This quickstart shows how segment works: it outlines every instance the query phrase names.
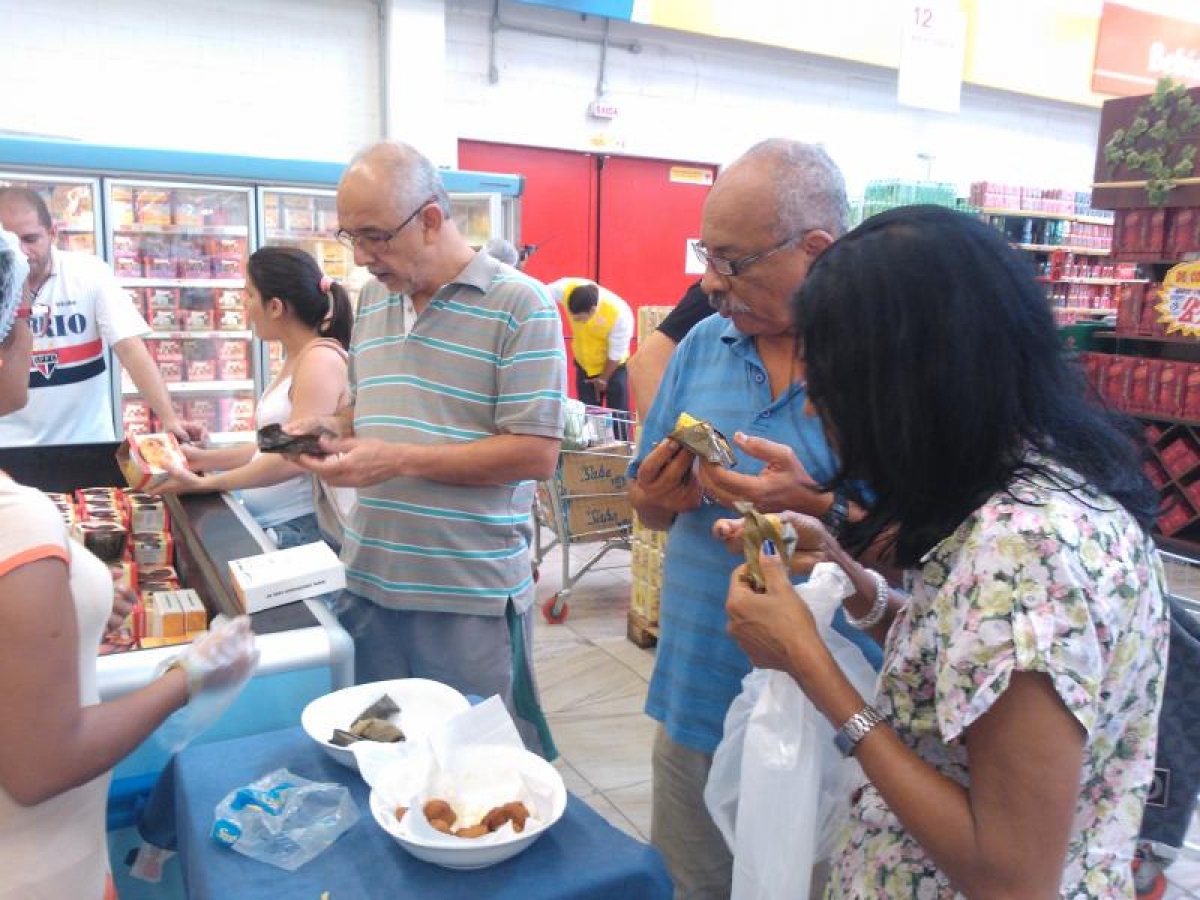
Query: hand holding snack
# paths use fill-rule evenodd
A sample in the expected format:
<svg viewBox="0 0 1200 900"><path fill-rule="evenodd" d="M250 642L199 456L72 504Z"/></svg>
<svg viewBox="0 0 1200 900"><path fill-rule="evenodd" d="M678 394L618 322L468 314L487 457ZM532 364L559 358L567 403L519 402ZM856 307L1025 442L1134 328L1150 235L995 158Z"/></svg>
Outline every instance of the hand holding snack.
<svg viewBox="0 0 1200 900"><path fill-rule="evenodd" d="M319 424L307 431L287 430L279 424L271 423L260 428L257 433L257 446L261 453L279 453L287 456L304 455L322 457L328 454L320 442L323 437L331 439L337 438L337 433L329 427Z"/></svg>
<svg viewBox="0 0 1200 900"><path fill-rule="evenodd" d="M665 510L676 513L697 509L702 503L702 489L693 472L694 456L673 440L667 439L658 444L643 460L638 470L636 483L643 495L644 501Z"/></svg>
<svg viewBox="0 0 1200 900"><path fill-rule="evenodd" d="M680 444L703 461L722 467L731 468L736 465L736 457L727 439L708 422L696 418L683 411L677 419L675 427L668 437Z"/></svg>
<svg viewBox="0 0 1200 900"><path fill-rule="evenodd" d="M758 437L752 437L739 432L734 435L735 445L746 455L763 461L764 465L759 473L752 475L734 472L717 466L701 465L700 476L704 487L717 502L730 507L738 500L750 502L759 512L778 512L792 510L815 515L823 513L829 505L829 494L822 492L790 446Z"/></svg>
<svg viewBox="0 0 1200 900"><path fill-rule="evenodd" d="M831 539L819 521L813 517L790 511L785 511L776 515L769 515L764 518L778 520L782 528L795 533L795 545L787 559L787 566L792 575L808 575L817 564L828 560L827 545ZM742 555L748 551L746 532L747 518L723 518L714 523L712 530L713 537L723 542L730 553Z"/></svg>
<svg viewBox="0 0 1200 900"><path fill-rule="evenodd" d="M292 435L305 435L330 433L321 440L323 444L333 439L352 437L354 433L352 425L348 420L339 415L319 416L306 417L292 420L285 424L282 429L286 433Z"/></svg>
<svg viewBox="0 0 1200 900"><path fill-rule="evenodd" d="M743 515L743 553L746 563L743 576L755 592L763 592L766 588L765 576L760 566L760 553L764 543L769 541L773 543L781 560L785 566L789 564L797 539L795 529L777 515L759 513L750 503L740 502L735 506Z"/></svg>

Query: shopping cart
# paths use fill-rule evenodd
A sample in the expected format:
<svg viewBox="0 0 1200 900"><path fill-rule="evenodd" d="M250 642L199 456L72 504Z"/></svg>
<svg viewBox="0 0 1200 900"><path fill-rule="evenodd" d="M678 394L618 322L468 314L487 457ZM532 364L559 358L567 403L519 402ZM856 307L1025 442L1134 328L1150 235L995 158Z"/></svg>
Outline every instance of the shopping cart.
<svg viewBox="0 0 1200 900"><path fill-rule="evenodd" d="M1183 857L1193 861L1200 857L1200 846L1187 839L1192 828L1200 789L1200 710L1196 709L1195 688L1200 681L1200 602L1173 593L1169 598L1172 619L1170 644L1162 709L1159 720L1155 774L1142 821L1134 879L1138 900L1159 900L1167 890L1166 870L1175 859ZM1193 562L1174 558L1192 568Z"/></svg>
<svg viewBox="0 0 1200 900"><path fill-rule="evenodd" d="M561 451L555 477L539 484L534 512L536 565L555 547L560 547L561 567L561 585L559 591L541 606L543 615L550 624L562 624L569 612L568 599L575 584L591 570L602 571L624 567L629 563L596 568L597 564L614 549L630 550L633 521L632 509L626 493L626 470L632 454L632 444L626 439L634 434L635 416L631 413L588 407L586 446ZM571 549L576 544L596 545L581 566L573 569Z"/></svg>

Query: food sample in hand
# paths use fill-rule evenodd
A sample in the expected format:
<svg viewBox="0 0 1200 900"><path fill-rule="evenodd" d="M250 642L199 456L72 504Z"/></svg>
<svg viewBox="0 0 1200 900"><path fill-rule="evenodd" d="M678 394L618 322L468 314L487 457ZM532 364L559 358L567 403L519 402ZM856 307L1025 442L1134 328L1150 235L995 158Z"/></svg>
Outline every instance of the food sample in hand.
<svg viewBox="0 0 1200 900"><path fill-rule="evenodd" d="M347 729L335 729L329 741L333 745L341 747L363 740L387 743L394 743L405 741L406 737L401 729L389 721L392 716L396 715L401 711L390 695L384 694L358 715Z"/></svg>
<svg viewBox="0 0 1200 900"><path fill-rule="evenodd" d="M257 431L257 442L259 450L264 453L279 453L293 455L309 455L319 457L328 455L319 445L320 438L325 435L336 437L335 433L328 428L318 427L315 431L302 434L291 434L284 431L280 424L267 424Z"/></svg>
<svg viewBox="0 0 1200 900"><path fill-rule="evenodd" d="M746 563L745 581L758 593L765 592L766 584L760 563L760 550L765 539L773 541L786 568L796 546L797 533L791 524L782 520L778 515L759 513L751 503L740 501L735 504L735 509L743 514L743 550Z"/></svg>
<svg viewBox="0 0 1200 900"><path fill-rule="evenodd" d="M679 415L674 428L668 436L705 461L730 469L736 465L736 459L733 449L726 438L708 422L696 418L684 412Z"/></svg>

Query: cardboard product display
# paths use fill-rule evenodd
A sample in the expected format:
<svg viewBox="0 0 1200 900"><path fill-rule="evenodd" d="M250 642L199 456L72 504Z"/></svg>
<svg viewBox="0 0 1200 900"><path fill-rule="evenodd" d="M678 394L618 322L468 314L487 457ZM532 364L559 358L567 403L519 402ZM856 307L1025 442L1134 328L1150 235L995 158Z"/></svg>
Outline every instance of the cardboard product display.
<svg viewBox="0 0 1200 900"><path fill-rule="evenodd" d="M345 568L333 550L321 540L310 544L296 546L230 561L229 568L235 591L245 613L252 613L345 588Z"/></svg>
<svg viewBox="0 0 1200 900"><path fill-rule="evenodd" d="M615 441L590 447L582 451L563 451L560 455L558 477L563 494L568 497L617 493L625 492L627 485L626 471L634 446L626 442Z"/></svg>
<svg viewBox="0 0 1200 900"><path fill-rule="evenodd" d="M602 495L586 495L562 499L561 503L566 521L566 531L571 538L584 541L601 540L628 532L633 526L633 509L626 494L606 494ZM551 524L557 531L562 532L562 523L552 520ZM547 511L553 520L554 508L550 506Z"/></svg>

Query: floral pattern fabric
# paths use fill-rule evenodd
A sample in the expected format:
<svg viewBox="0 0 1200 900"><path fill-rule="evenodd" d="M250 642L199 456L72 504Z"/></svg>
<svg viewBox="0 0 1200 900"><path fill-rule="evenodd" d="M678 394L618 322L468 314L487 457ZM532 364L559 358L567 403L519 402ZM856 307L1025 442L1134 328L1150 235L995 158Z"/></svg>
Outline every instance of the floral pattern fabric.
<svg viewBox="0 0 1200 900"><path fill-rule="evenodd" d="M1070 900L1134 897L1130 865L1153 768L1169 634L1162 567L1155 547L1135 521L1111 499L1081 489L1063 490L1060 478L1078 484L1078 477L1039 457L1057 476L1032 475L993 497L923 559L921 568L909 574L910 601L897 617L888 636L875 704L904 742L941 773L969 787L968 755L962 734L1003 695L1015 670L1047 673L1064 704L1087 732L1079 796L1060 894ZM933 900L961 897L869 783L853 800L850 823L835 858L826 898L917 898Z"/></svg>

